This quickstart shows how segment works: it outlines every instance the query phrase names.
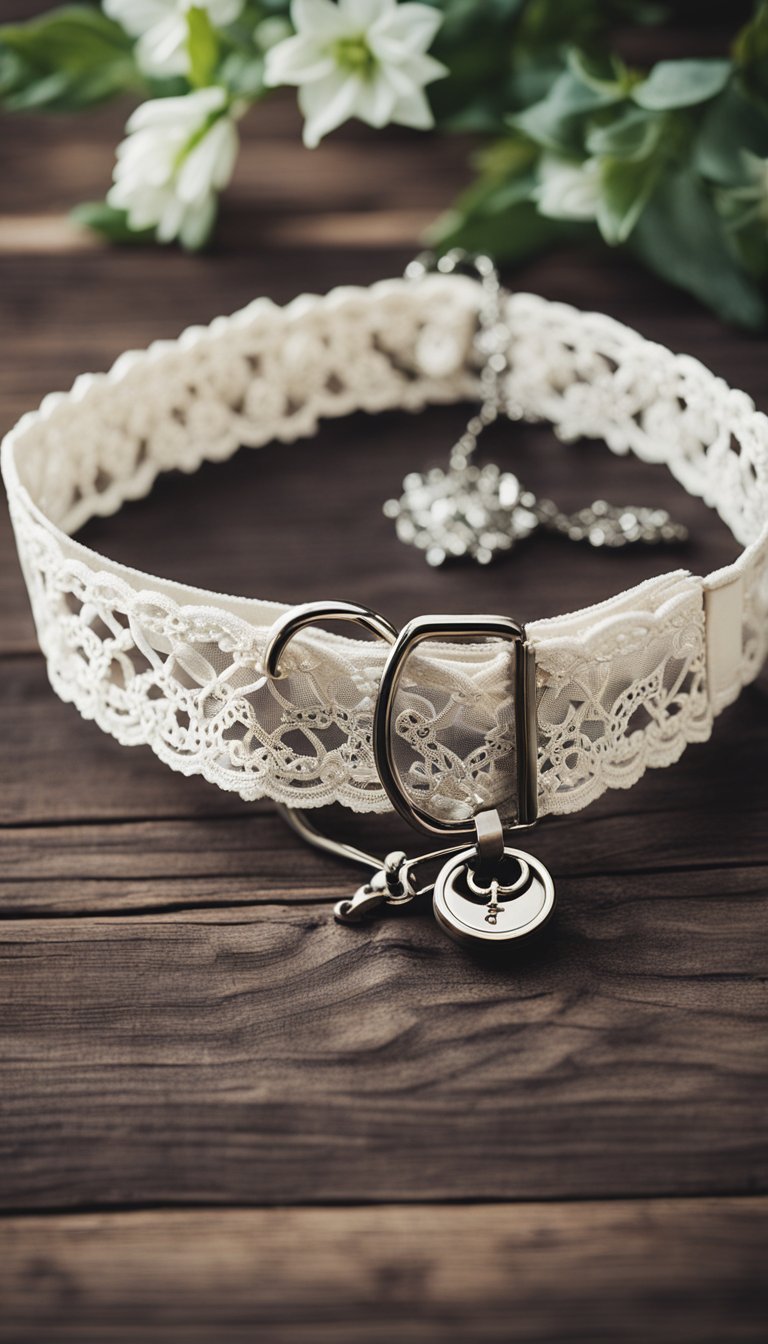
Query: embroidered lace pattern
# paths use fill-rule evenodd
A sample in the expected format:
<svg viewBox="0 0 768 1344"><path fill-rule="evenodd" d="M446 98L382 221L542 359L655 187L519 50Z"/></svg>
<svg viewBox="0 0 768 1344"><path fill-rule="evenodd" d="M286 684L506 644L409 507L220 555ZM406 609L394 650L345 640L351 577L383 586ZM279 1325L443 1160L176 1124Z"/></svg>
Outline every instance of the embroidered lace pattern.
<svg viewBox="0 0 768 1344"><path fill-rule="evenodd" d="M41 643L55 691L124 744L148 744L171 768L203 777L250 800L265 796L305 808L338 801L355 810L386 810L371 748L372 707L386 652L380 645L319 632L302 633L286 654L288 675L272 683L263 676L261 658L268 629L284 606L195 590L127 569L83 547L72 535L88 519L148 493L160 471L194 471L203 460L224 460L238 448L313 434L321 417L461 400L476 391L473 341L479 290L470 279L436 276L300 298L283 310L261 299L238 314L122 357L108 374L80 377L70 393L50 396L14 429L3 444L3 466L20 555ZM685 487L716 508L745 550L732 569L743 580L744 620L740 683L755 677L768 650L768 423L744 394L732 391L694 360L671 354L610 319L519 293L509 299L510 365L507 393L510 415L550 420L561 438L602 437L612 451L666 464ZM527 627L537 653L540 811L567 812L584 806L609 787L629 787L648 767L673 763L687 744L709 736L713 710L706 682L703 599L706 582L681 571L648 582L608 603ZM397 729L410 753L413 785L460 810L497 796L501 742L509 722L508 665L500 645L429 649L420 684L407 687L398 706Z"/></svg>

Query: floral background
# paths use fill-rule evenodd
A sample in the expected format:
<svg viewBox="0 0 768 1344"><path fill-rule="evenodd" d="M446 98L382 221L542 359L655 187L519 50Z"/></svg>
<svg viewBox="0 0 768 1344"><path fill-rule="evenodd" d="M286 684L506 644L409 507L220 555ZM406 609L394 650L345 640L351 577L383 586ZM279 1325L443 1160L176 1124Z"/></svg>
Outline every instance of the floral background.
<svg viewBox="0 0 768 1344"><path fill-rule="evenodd" d="M351 118L378 129L393 123L421 133L472 136L474 182L435 219L426 240L440 249L457 244L511 262L565 239L630 249L641 262L702 300L727 320L752 328L765 328L768 311L768 4L695 7L695 29L686 28L686 48L653 63L643 59L643 34L691 17L692 6L623 0L253 0L105 0L100 4L72 4L0 28L0 99L9 112L84 110L117 94L129 94L137 104L127 121L104 200L79 204L76 218L117 242L152 241L202 249L214 231L221 194L232 176L241 138L259 103L281 87L295 88L308 152Z"/></svg>

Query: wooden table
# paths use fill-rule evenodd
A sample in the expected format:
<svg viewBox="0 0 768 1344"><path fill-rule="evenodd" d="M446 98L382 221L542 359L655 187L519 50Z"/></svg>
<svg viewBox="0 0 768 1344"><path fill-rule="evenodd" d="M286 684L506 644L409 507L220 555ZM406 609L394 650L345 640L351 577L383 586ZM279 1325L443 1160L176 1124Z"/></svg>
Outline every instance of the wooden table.
<svg viewBox="0 0 768 1344"><path fill-rule="evenodd" d="M38 649L6 519L0 533L2 625L0 1028L0 1339L20 1341L283 1341L287 1344L385 1341L728 1344L765 1338L766 1044L768 945L768 683L764 677L673 770L649 773L629 794L609 794L586 812L542 825L535 848L555 872L561 901L556 933L545 950L507 966L471 957L442 936L425 910L380 919L361 929L335 926L330 908L356 875L297 843L273 811L169 772L146 749L124 750L52 695ZM215 251L204 259L166 250L105 250L66 224L66 207L103 192L124 109L83 118L6 122L2 149L0 418L5 429L48 390L67 386L82 369L105 369L119 353L268 294L275 299L400 272L423 227L467 176L462 144L347 129L311 156L300 148L292 99L253 112ZM326 596L367 601L397 622L420 612L496 610L531 619L593 602L671 565L667 554L594 555L541 539L490 571L431 572L397 543L379 508L407 470L441 460L464 412L445 407L415 418L393 414L326 425L318 441L239 455L230 464L160 484L152 497L86 529L86 539L115 557L194 584L292 601ZM767 406L766 343L735 332L618 256L566 252L531 263L513 282L544 294L605 310L705 362ZM693 531L684 564L701 573L731 559L735 546L717 519L657 471L592 448L563 449L543 427L498 430L489 449L571 505L600 494L669 506ZM335 818L336 834L396 837L397 825Z"/></svg>

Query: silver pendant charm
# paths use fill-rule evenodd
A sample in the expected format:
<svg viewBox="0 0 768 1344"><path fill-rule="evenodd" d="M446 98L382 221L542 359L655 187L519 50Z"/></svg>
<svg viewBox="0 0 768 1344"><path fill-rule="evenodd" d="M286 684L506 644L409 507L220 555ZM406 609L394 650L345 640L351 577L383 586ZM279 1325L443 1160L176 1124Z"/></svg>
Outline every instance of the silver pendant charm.
<svg viewBox="0 0 768 1344"><path fill-rule="evenodd" d="M433 908L437 922L451 937L461 942L486 946L507 943L524 938L542 929L553 913L555 902L554 882L547 869L531 855L507 846L493 876L483 882L476 874L477 848L471 847L453 856L440 871L434 887Z"/></svg>
<svg viewBox="0 0 768 1344"><path fill-rule="evenodd" d="M456 249L436 259L424 255L414 260L405 275L417 280L433 268L444 274L467 269L480 281L482 292L476 345L484 360L480 373L481 406L451 450L448 469L434 468L425 473L411 473L404 479L402 497L386 501L382 512L394 521L398 539L423 551L429 564L437 567L452 559L471 559L484 565L513 547L540 527L594 547L619 548L638 543L652 545L681 543L687 539L687 528L674 522L666 511L630 505L613 505L600 499L570 515L563 512L550 500L537 498L510 472L504 472L493 463L478 467L473 460L481 433L503 410L512 415L504 387L511 334L505 320L499 276L490 257L473 256Z"/></svg>
<svg viewBox="0 0 768 1344"><path fill-rule="evenodd" d="M522 490L519 481L512 473L500 471L494 463L483 466L450 466L448 470L434 468L424 474L411 472L403 482L404 492L400 500L389 500L384 506L384 514L394 520L398 539L424 551L427 563L439 567L448 560L469 558L481 564L488 564L498 552L510 550L517 542L525 538L539 525L534 496Z"/></svg>
<svg viewBox="0 0 768 1344"><path fill-rule="evenodd" d="M563 512L550 500L540 499L524 488L513 473L501 471L496 464L453 466L446 471L436 467L424 474L412 473L404 479L401 499L386 501L382 512L394 521L398 539L425 552L427 563L437 567L453 559L470 559L485 565L541 528L576 542L612 549L643 543L647 545L678 544L687 540L687 528L673 521L667 511L641 506L612 504L600 499L570 515Z"/></svg>

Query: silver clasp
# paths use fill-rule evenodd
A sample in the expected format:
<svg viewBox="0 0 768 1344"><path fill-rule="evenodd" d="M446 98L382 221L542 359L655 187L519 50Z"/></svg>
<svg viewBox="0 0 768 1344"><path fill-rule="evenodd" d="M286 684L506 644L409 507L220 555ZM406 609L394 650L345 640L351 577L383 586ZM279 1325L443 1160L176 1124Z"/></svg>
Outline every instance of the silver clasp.
<svg viewBox="0 0 768 1344"><path fill-rule="evenodd" d="M349 603L315 602L291 609L273 624L264 653L264 669L270 678L281 677L280 659L294 634L321 619L352 621L393 645L382 675L374 712L373 749L380 780L393 806L410 824L429 833L463 838L458 843L409 859L403 851L392 851L383 861L357 847L331 839L318 831L301 810L278 805L278 810L300 837L315 847L371 869L371 878L350 898L341 899L333 908L338 921L355 924L381 904L402 905L433 892L435 880L418 885L417 875L421 867L437 860L443 863L464 848L467 836L474 838L478 857L484 867L495 867L504 852L503 827L497 811L488 809L469 819L444 819L431 814L408 797L395 762L392 722L393 708L404 664L410 652L426 640L462 637L475 639L502 638L514 644L514 711L516 778L515 816L510 824L514 830L531 826L536 818L536 723L534 658L522 626L509 618L496 616L469 618L452 616L424 617L409 622L399 634L386 620L368 608Z"/></svg>
<svg viewBox="0 0 768 1344"><path fill-rule="evenodd" d="M334 907L335 918L346 923L358 922L381 904L396 906L408 904L415 899L431 895L434 888L433 879L419 885L418 874L423 867L437 861L442 861L460 850L463 845L454 845L408 859L404 851L392 851L382 860L364 850L324 835L309 820L305 812L278 804L277 809L286 822L304 841L325 852L371 869L372 877L357 889L353 897L340 900Z"/></svg>

